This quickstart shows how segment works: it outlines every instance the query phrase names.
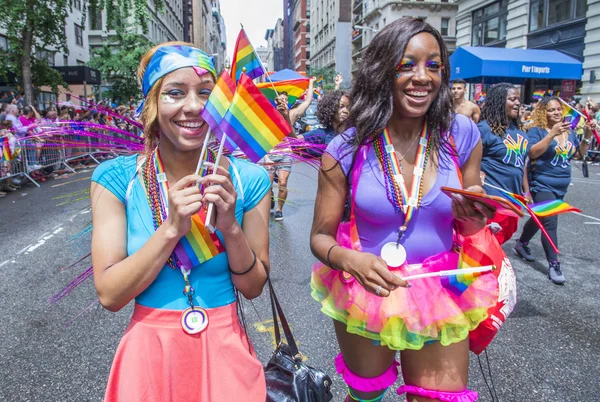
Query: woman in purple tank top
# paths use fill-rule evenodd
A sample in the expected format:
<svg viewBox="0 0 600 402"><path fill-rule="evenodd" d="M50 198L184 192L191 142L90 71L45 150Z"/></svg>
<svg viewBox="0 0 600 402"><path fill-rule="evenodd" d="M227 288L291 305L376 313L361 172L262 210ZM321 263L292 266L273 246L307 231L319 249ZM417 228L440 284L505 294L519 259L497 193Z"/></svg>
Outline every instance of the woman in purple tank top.
<svg viewBox="0 0 600 402"><path fill-rule="evenodd" d="M467 389L469 352L468 333L487 317L487 310L497 300L497 282L492 275L481 275L461 294L455 294L437 278L414 280L409 283L399 278L411 275L457 268L458 253L453 250L453 229L465 237L478 232L485 226L490 211L459 196L452 199L440 191L443 185L483 193L480 183L481 140L477 127L465 116L454 116L449 84L448 51L439 32L421 19L404 17L390 24L377 35L365 51L351 97L350 129L333 139L323 156L311 238L311 250L322 263L315 266L311 283L314 298L322 303L322 311L332 318L341 352L336 359L336 368L348 386L347 401L380 401L388 387L396 381L398 373L396 355L399 350L405 384L398 390L399 394L408 393L410 400L473 401L478 394ZM348 222L342 222L346 198L351 199Z"/></svg>

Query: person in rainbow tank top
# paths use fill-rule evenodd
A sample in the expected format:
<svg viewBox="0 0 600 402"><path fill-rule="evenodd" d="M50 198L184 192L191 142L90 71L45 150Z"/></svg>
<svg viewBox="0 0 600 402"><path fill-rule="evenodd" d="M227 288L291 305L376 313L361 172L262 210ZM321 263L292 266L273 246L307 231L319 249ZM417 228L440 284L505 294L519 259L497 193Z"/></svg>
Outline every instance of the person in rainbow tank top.
<svg viewBox="0 0 600 402"><path fill-rule="evenodd" d="M531 201L526 173L527 156L531 145L526 134L520 127L519 111L521 106L519 90L511 83L500 83L493 86L488 92L485 104L482 109L481 120L477 125L481 134L483 150L481 168L484 177L483 182L486 193L495 196L506 197L505 191L515 194L523 195L527 201ZM518 217L498 213L489 222L499 243L502 244L509 240L518 228Z"/></svg>
<svg viewBox="0 0 600 402"><path fill-rule="evenodd" d="M456 269L458 256L454 248L456 236L472 236L484 229L491 211L460 196L449 197L440 190L444 186L484 193L480 180L481 140L477 126L465 116L454 114L449 82L449 53L439 32L421 19L404 17L386 26L373 40L365 51L352 94L349 129L332 139L322 159L311 239L311 251L321 261L313 269L311 284L314 298L321 303L323 313L332 318L341 353L335 359L336 368L348 386L347 401L381 401L387 389L397 380L399 363L395 360L399 350L404 384L397 392L412 400L475 401L478 393L467 389L469 353L469 333L487 318L487 312L498 297L498 282L493 275L480 275L460 294L452 293L437 277L408 282L400 278L408 275ZM344 207L348 198L350 207L347 212Z"/></svg>
<svg viewBox="0 0 600 402"><path fill-rule="evenodd" d="M529 154L531 161L529 169L530 178L529 182L534 203L563 199L567 192L571 179L571 165L570 161L577 152L584 158L592 140L592 130L596 128L596 121L586 123L584 139L580 142L574 130L571 129L571 122L563 121L563 105L557 97L544 97L535 107L533 115L533 124L528 133L529 140L532 145ZM561 269L559 258L557 254L546 237L541 236L542 243L549 266L548 277L554 284L564 284L566 279ZM515 246L514 250L517 255L529 262L535 261L528 245L530 241L539 229L533 220L529 219L524 226L523 231ZM558 215L540 219L555 245L558 245L557 231L558 221Z"/></svg>
<svg viewBox="0 0 600 402"><path fill-rule="evenodd" d="M200 115L216 82L216 73L212 57L189 44L181 42L168 42L154 47L141 58L139 73L145 100L140 109L147 152L104 162L93 172L91 190L93 227L92 252L95 285L101 304L110 311L118 311L134 299L135 305L131 321L117 349L105 395L105 401L266 401L266 388L263 367L256 357L237 316L237 291L248 299L260 295L266 281L269 264L269 176L263 167L231 157L221 158L215 173L212 153L207 151L201 172L196 172L209 127ZM213 202L216 210L215 233L211 234L204 225L207 205Z"/></svg>

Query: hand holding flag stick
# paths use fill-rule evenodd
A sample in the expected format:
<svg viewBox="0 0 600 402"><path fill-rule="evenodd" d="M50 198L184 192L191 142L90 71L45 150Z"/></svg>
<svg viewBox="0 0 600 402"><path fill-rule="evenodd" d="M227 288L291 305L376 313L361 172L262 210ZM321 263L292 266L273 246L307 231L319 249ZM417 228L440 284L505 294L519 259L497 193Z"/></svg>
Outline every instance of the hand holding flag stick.
<svg viewBox="0 0 600 402"><path fill-rule="evenodd" d="M211 202L208 206L207 214L206 217L205 226L211 235L217 230L215 225L216 221L216 216L214 211L215 207L214 203ZM223 152L224 146L227 136L224 134L220 144L213 168L212 174L216 174Z"/></svg>
<svg viewBox="0 0 600 402"><path fill-rule="evenodd" d="M445 270L434 272L419 274L402 277L401 276L401 280L408 281L433 277L448 277L456 275L467 275L471 274L488 272L497 268L493 265L488 265L486 266L477 267L469 268L462 268L451 270Z"/></svg>

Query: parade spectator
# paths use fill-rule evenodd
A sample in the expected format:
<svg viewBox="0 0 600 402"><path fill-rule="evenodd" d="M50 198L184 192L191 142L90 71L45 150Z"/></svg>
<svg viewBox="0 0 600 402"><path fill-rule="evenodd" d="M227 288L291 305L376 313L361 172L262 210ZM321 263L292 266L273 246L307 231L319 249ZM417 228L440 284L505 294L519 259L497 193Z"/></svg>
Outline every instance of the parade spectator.
<svg viewBox="0 0 600 402"><path fill-rule="evenodd" d="M323 128L318 128L308 132L303 135L298 137L308 142L316 144L328 144L337 135L346 130L346 123L349 116L350 102L349 94L345 91L335 90L327 93L318 104L316 114ZM321 157L323 153L308 149L308 153L313 156Z"/></svg>
<svg viewBox="0 0 600 402"><path fill-rule="evenodd" d="M7 106L6 113L6 119L12 123L12 129L14 130L17 137L24 137L27 133L27 127L24 127L19 117L19 108L15 104L11 104Z"/></svg>
<svg viewBox="0 0 600 402"><path fill-rule="evenodd" d="M334 320L334 326L341 353L336 359L336 367L348 386L347 401L381 401L385 392L397 379L398 371L395 358L399 349L404 382L398 393L407 393L407 400L474 401L477 394L467 389L469 363L469 331L476 327L473 314L493 301L497 281L479 276L474 305L458 307L439 281L431 281L431 288L418 290L424 283L414 281L410 290L400 276L419 272L417 266L408 271L407 264L421 264L421 268L452 252L453 227L455 223L459 234L469 236L485 227L486 219L479 207L463 198L450 198L441 192L442 184L461 189L461 175L466 189L483 193L480 182L481 141L476 125L465 116L454 114L449 81L449 54L441 34L421 19L404 17L392 22L379 32L364 51L351 96L350 128L331 141L322 159L311 237L311 251L324 265L314 267L311 285L315 299L322 303L322 311ZM450 321L437 322L427 312L447 308L457 313ZM350 222L342 222L347 198L351 200ZM448 265L431 263L431 272L448 269ZM433 328L421 333L417 328ZM399 183L413 190L409 193ZM410 322L418 323L412 330Z"/></svg>
<svg viewBox="0 0 600 402"><path fill-rule="evenodd" d="M465 100L466 81L461 79L457 79L452 82L452 88L451 86L453 97L454 109L456 113L464 115L468 117L476 123L479 121L480 115L480 108L474 103L466 99Z"/></svg>
<svg viewBox="0 0 600 402"><path fill-rule="evenodd" d="M571 165L570 161L577 152L581 155L585 156L592 140L592 130L596 129L596 121L586 122L584 138L580 142L574 130L571 129L571 123L563 121L563 105L557 97L544 97L536 106L533 118L533 127L527 132L531 147L529 151L530 162L530 184L533 201L537 203L547 201L551 201L564 198L571 182ZM546 237L541 236L542 243L549 266L548 277L554 284L564 284L567 280L562 272L559 257ZM515 253L530 263L535 261L535 257L530 253L529 242L539 229L533 220L529 219L526 223L514 249ZM557 246L558 242L557 230L558 222L558 215L540 218L553 243Z"/></svg>
<svg viewBox="0 0 600 402"><path fill-rule="evenodd" d="M530 146L527 135L521 128L519 113L521 107L519 90L511 83L500 83L489 89L478 127L481 134L483 149L481 165L481 170L484 175L485 191L491 195L505 197L505 191L515 194L523 195L530 201L531 199L526 174L526 161ZM490 226L495 233L498 241L502 244L511 238L518 226L518 218L511 216L497 213L490 222Z"/></svg>
<svg viewBox="0 0 600 402"><path fill-rule="evenodd" d="M251 300L261 294L267 275L269 260L269 178L263 167L236 158L222 157L216 173L203 177L188 173L195 171L205 137L210 129L200 116L216 81L217 74L210 56L186 43L169 42L151 48L141 59L139 73L145 99L141 117L145 132L147 154L119 157L101 164L92 175L91 199L93 223L92 254L94 282L101 304L110 311L118 311L135 299L132 321L118 347L106 390L105 401L140 401L150 399L158 401L228 401L265 402L266 384L262 365L255 355L237 316L236 290ZM191 220L208 203L214 203L216 215L214 223L224 251L214 243L216 236L194 237L195 231L206 228ZM182 246L190 241L214 244L214 252L209 256L195 249Z"/></svg>

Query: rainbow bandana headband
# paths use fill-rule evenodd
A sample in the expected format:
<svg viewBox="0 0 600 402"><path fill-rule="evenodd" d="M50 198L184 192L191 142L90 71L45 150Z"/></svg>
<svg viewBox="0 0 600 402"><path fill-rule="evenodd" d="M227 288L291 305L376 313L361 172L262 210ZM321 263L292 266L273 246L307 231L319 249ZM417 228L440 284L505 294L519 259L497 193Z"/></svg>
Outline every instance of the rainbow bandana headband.
<svg viewBox="0 0 600 402"><path fill-rule="evenodd" d="M217 76L213 58L201 50L193 47L187 46L173 45L175 46L166 46L158 48L152 57L145 71L142 82L142 92L145 99L150 89L159 79L172 72L181 68L194 67L204 70L212 74L216 81ZM143 101L138 109L138 114L142 111L144 103Z"/></svg>

